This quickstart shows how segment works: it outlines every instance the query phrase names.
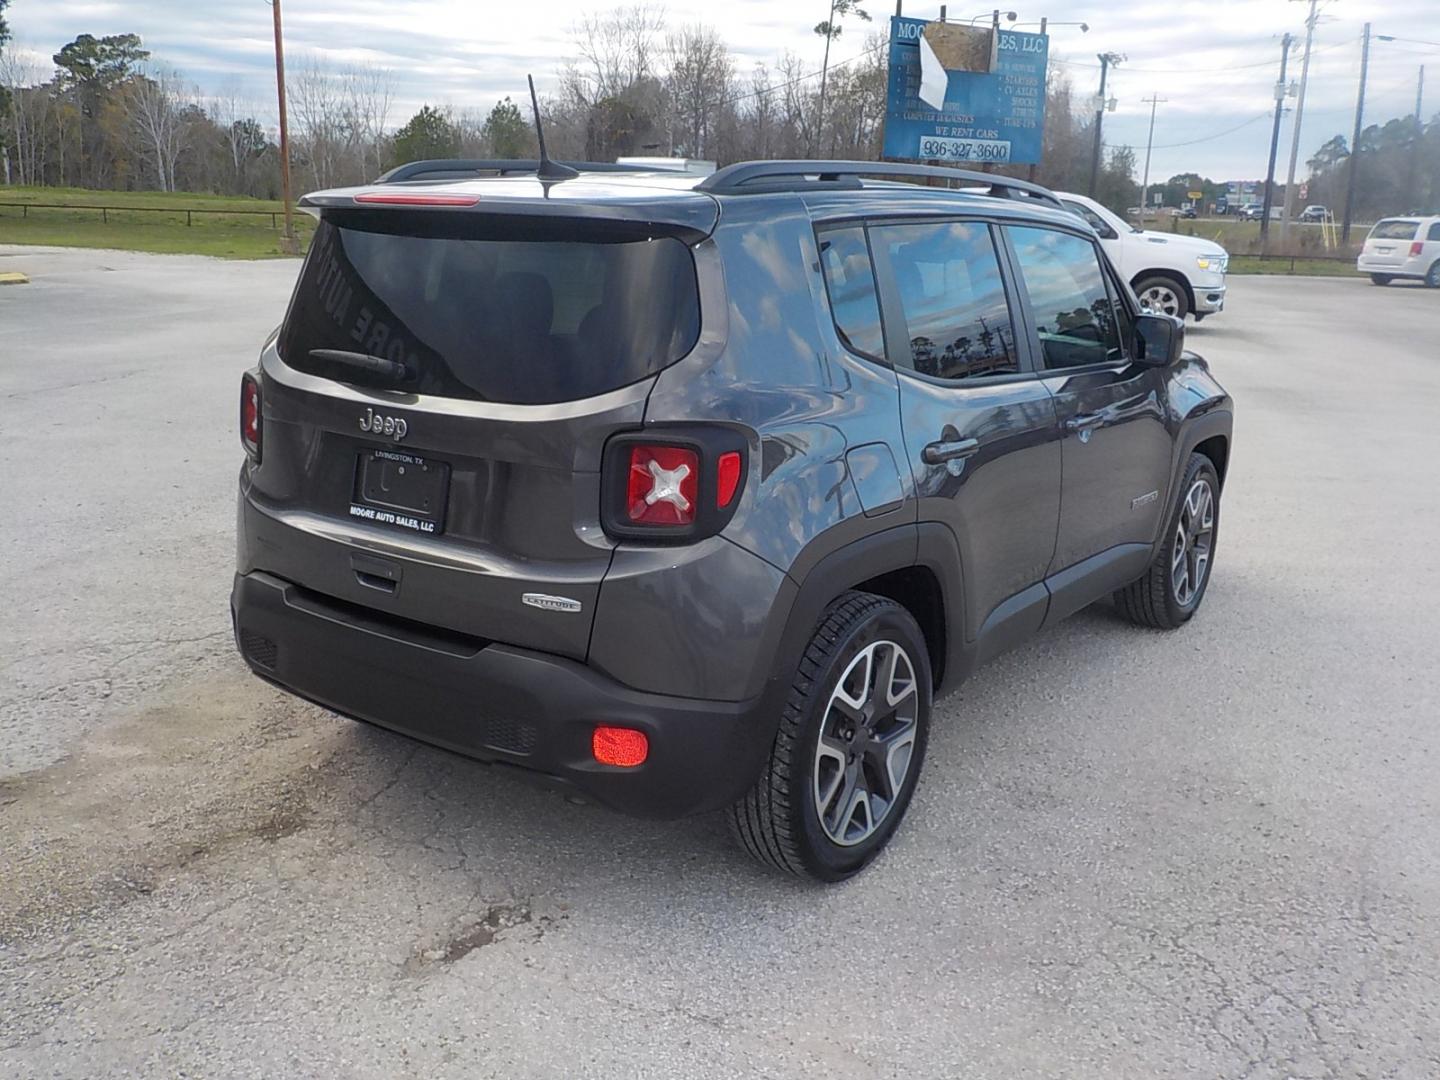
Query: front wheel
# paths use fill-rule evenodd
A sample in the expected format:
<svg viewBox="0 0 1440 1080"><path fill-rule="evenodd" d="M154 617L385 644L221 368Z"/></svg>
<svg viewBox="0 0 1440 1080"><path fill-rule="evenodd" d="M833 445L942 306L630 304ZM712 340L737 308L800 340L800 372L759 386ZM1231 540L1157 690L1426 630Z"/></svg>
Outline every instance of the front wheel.
<svg viewBox="0 0 1440 1080"><path fill-rule="evenodd" d="M879 854L900 824L914 791L927 745L932 693L931 668L925 640L911 613L894 601L871 594L849 591L827 610L803 657L785 705L769 761L753 787L730 811L731 826L740 844L761 862L794 874L831 882L843 880L860 871Z"/></svg>
<svg viewBox="0 0 1440 1080"><path fill-rule="evenodd" d="M1199 453L1191 454L1157 554L1142 578L1113 593L1116 609L1134 624L1160 629L1175 629L1187 622L1198 609L1206 591L1212 571L1218 527L1220 486L1218 476L1210 459Z"/></svg>
<svg viewBox="0 0 1440 1080"><path fill-rule="evenodd" d="M1387 286L1392 282L1393 278L1391 275L1375 273L1369 275L1372 283L1377 286Z"/></svg>
<svg viewBox="0 0 1440 1080"><path fill-rule="evenodd" d="M1189 313L1190 307L1185 288L1175 279L1162 275L1155 275L1141 280L1133 286L1143 310L1153 313L1172 315L1182 319Z"/></svg>

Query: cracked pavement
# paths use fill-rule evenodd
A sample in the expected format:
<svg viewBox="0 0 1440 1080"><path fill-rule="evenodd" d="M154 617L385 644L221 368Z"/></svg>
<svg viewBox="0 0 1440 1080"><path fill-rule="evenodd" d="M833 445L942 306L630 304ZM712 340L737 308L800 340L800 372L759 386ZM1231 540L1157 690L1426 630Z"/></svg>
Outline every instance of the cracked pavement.
<svg viewBox="0 0 1440 1080"><path fill-rule="evenodd" d="M1419 1078L1440 1076L1440 706L1434 680L1440 570L1419 541L1440 531L1440 495L1431 460L1440 408L1433 293L1340 280L1232 278L1229 311L1189 332L1237 400L1236 447L1213 581L1202 616L1179 634L1146 633L1093 609L995 662L942 703L911 816L888 854L858 881L825 889L768 875L733 849L719 820L631 821L296 701L249 676L231 652L226 604L231 574L238 378L283 310L295 265L0 247L0 266L26 270L33 284L0 293L0 586L0 1076L719 1077Z"/></svg>

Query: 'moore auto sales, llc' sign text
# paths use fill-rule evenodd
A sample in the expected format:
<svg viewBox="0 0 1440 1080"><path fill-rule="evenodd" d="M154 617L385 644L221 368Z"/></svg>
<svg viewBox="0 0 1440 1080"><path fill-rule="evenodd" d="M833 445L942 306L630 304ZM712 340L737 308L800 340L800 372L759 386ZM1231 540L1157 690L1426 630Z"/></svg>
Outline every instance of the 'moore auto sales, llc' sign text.
<svg viewBox="0 0 1440 1080"><path fill-rule="evenodd" d="M1048 41L1047 35L1000 30L995 45L995 63L991 72L949 71L943 110L937 111L920 100L921 63L919 43L926 21L896 16L891 21L884 157L892 159L937 160L954 163L1038 163L1041 157Z"/></svg>

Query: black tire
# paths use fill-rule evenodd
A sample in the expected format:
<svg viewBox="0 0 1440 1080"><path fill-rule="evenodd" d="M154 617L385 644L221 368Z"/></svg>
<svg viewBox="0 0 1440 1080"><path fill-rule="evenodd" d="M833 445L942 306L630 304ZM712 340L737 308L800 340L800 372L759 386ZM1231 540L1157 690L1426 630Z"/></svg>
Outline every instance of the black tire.
<svg viewBox="0 0 1440 1080"><path fill-rule="evenodd" d="M1429 269L1424 279L1424 283L1427 287L1440 289L1440 260L1437 260Z"/></svg>
<svg viewBox="0 0 1440 1080"><path fill-rule="evenodd" d="M1385 274L1373 273L1370 276L1371 283L1377 286L1388 286L1393 280L1393 276Z"/></svg>
<svg viewBox="0 0 1440 1080"><path fill-rule="evenodd" d="M1176 277L1165 274L1151 274L1136 281L1133 286L1136 296L1141 300L1142 308L1151 305L1148 309L1174 315L1182 319L1189 313L1191 308L1186 285ZM1154 289L1158 296L1147 301L1147 296ZM1167 298L1156 307L1153 300L1162 297Z"/></svg>
<svg viewBox="0 0 1440 1080"><path fill-rule="evenodd" d="M752 789L728 811L735 838L754 858L776 869L828 882L841 881L859 872L879 854L902 821L916 786L927 744L932 698L931 666L924 636L912 615L900 605L881 596L853 591L843 594L827 609L802 658L786 701L769 761ZM841 678L867 649L872 657L891 646L899 646L909 664L914 681L913 737L902 778L891 799L885 808L864 839L841 845L828 834L817 805L822 774L821 727L846 721L844 716L830 707ZM864 770L869 759L863 756L853 769ZM875 811L867 796L867 818ZM872 746L885 745L877 738Z"/></svg>
<svg viewBox="0 0 1440 1080"><path fill-rule="evenodd" d="M1213 464L1204 454L1191 454L1166 523L1166 527L1157 555L1143 576L1113 594L1113 601L1120 614L1137 625L1166 630L1176 629L1188 621L1199 608L1212 575L1218 532L1220 504L1220 483ZM1203 569L1194 575L1198 580L1187 597L1176 584L1176 571L1180 563L1175 554L1181 544L1178 535L1193 490L1201 480L1208 484L1211 510L1209 528L1205 531L1207 547ZM1186 540L1187 579L1193 568L1194 547Z"/></svg>

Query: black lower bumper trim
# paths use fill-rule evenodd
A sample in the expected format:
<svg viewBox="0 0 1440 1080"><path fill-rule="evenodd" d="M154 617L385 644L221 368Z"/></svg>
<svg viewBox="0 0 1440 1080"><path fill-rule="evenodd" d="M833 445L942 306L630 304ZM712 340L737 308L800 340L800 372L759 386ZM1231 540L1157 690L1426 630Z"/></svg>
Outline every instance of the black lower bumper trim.
<svg viewBox="0 0 1440 1080"><path fill-rule="evenodd" d="M620 685L576 661L486 641L432 636L410 623L392 622L375 612L360 613L269 574L256 572L236 577L231 601L237 641L248 664L262 677L344 715L376 724L476 759L515 765L568 783L593 800L626 813L655 817L677 817L726 805L738 798L758 775L775 733L775 720L759 702L712 702L644 693ZM633 727L647 733L651 751L644 765L627 769L599 765L590 753L593 727L601 723Z"/></svg>

